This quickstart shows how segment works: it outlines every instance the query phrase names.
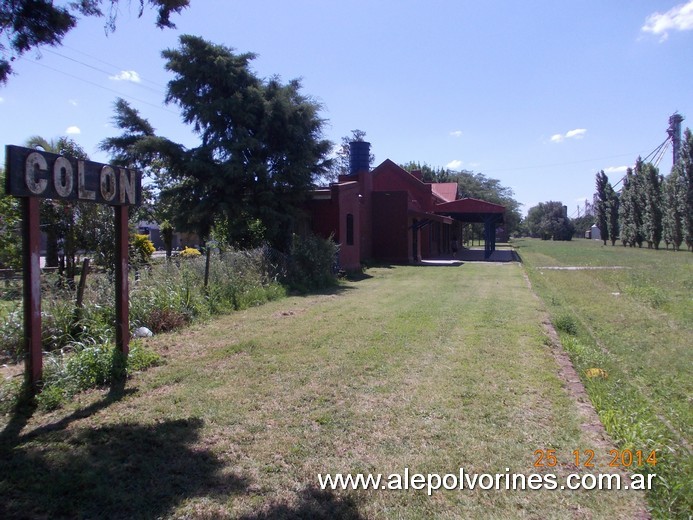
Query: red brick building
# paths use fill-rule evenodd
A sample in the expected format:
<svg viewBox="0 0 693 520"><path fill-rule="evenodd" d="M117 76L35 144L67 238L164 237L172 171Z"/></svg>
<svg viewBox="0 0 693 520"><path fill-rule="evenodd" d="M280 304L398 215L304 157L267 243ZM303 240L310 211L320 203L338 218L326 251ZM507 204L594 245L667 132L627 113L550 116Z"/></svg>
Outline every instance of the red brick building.
<svg viewBox="0 0 693 520"><path fill-rule="evenodd" d="M458 199L457 183L428 183L423 181L420 172L408 172L388 159L372 170L368 169L369 143L359 142L351 144L351 173L326 188L313 191L307 205L310 229L322 237L332 236L340 245L340 266L348 270L358 268L364 260L394 263L415 263L423 259L438 258L452 254L452 240L461 241L461 224L469 222L485 222L486 251L489 255L495 248L495 226L503 221L505 207L474 199Z"/></svg>

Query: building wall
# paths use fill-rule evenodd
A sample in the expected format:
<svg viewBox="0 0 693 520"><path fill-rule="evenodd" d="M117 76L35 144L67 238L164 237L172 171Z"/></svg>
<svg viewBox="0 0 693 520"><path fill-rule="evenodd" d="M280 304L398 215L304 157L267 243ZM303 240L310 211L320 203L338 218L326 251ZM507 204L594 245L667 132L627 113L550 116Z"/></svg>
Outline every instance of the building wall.
<svg viewBox="0 0 693 520"><path fill-rule="evenodd" d="M382 191L373 193L372 197L373 207L373 257L380 261L403 263L409 262L412 244L411 231L408 227L410 220L407 215L408 195L405 191Z"/></svg>
<svg viewBox="0 0 693 520"><path fill-rule="evenodd" d="M328 238L334 233L335 240L339 242L338 217L338 208L331 199L322 199L318 200L310 200L305 203L310 217L310 227L313 233L323 238Z"/></svg>
<svg viewBox="0 0 693 520"><path fill-rule="evenodd" d="M338 202L338 242L340 245L340 252L339 256L341 269L354 270L360 268L362 257L363 259L362 246L363 225L362 218L362 205L358 185L355 183L347 185L334 185L332 191L332 199ZM348 220L350 214L353 225L352 233L348 234ZM349 238L353 238L353 243L349 243Z"/></svg>

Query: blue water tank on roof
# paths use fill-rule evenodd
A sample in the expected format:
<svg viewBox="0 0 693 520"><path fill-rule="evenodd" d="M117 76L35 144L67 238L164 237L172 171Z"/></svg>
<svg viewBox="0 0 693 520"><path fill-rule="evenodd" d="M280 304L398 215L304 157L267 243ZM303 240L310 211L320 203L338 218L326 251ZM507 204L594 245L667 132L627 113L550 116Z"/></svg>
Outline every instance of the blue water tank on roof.
<svg viewBox="0 0 693 520"><path fill-rule="evenodd" d="M370 143L363 141L354 141L350 143L350 167L349 171L350 175L354 175L362 171L369 171Z"/></svg>

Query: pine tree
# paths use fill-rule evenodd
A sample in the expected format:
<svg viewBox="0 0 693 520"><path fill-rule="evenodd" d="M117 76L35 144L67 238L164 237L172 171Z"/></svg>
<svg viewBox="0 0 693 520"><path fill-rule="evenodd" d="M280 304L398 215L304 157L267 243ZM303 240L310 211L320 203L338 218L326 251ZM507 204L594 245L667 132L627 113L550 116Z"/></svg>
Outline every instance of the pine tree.
<svg viewBox="0 0 693 520"><path fill-rule="evenodd" d="M325 173L331 162L326 158L333 145L322 137L325 122L320 116L321 105L302 93L300 81L294 79L284 84L277 76L266 80L257 76L249 64L256 56L252 53L236 54L232 48L214 44L196 36L181 35L179 48L164 50L165 68L175 76L168 84L166 102L176 104L181 110L184 122L190 125L201 141L198 147L188 148L164 138L149 135L150 127L138 119L136 112L121 106L119 124L126 132L122 138L104 141L104 146L115 144L111 151L124 151L124 160L152 155L161 158L167 181L160 191L161 201L177 209L170 219L177 230L196 232L204 241L216 227L228 230L228 242L244 248L256 238L256 223L262 224L265 239L276 248L287 251L290 247L292 231L303 216L302 206L316 176Z"/></svg>

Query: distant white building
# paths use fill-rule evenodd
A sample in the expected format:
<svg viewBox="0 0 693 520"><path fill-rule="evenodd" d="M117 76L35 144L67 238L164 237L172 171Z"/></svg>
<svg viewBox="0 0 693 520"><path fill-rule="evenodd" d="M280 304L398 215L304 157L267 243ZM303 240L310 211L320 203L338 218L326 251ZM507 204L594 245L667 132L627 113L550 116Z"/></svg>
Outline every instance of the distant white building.
<svg viewBox="0 0 693 520"><path fill-rule="evenodd" d="M601 234L601 232L599 228L596 224L593 224L590 229L590 235L593 240L600 240L602 239Z"/></svg>

